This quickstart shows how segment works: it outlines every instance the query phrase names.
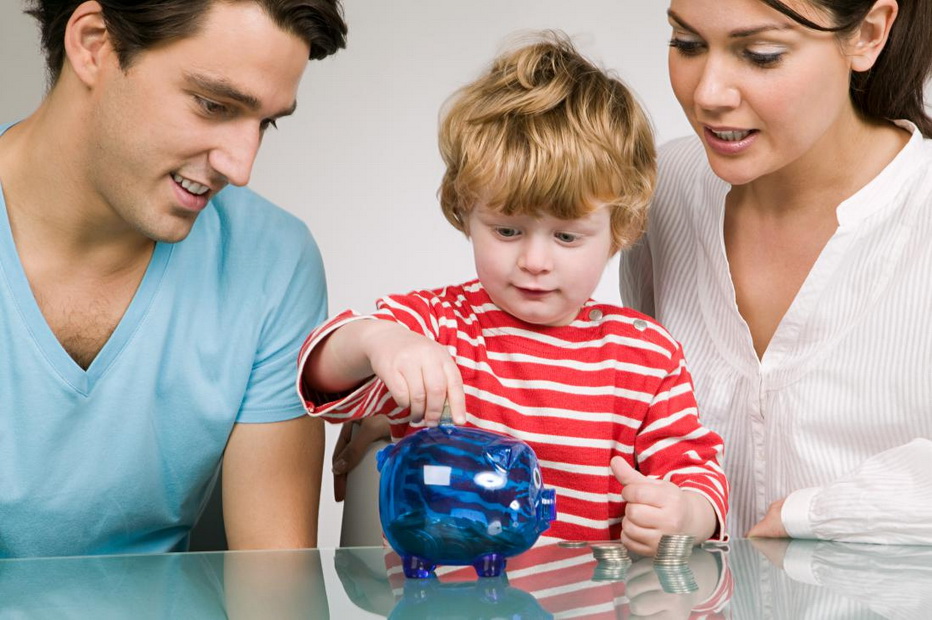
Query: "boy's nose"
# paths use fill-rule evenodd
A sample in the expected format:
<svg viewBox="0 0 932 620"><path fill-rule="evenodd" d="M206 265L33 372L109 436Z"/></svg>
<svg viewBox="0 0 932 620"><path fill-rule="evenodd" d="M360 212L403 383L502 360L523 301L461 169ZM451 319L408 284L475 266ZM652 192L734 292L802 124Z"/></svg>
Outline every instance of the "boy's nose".
<svg viewBox="0 0 932 620"><path fill-rule="evenodd" d="M518 267L523 270L535 274L544 273L553 269L553 259L547 243L536 239L529 239L522 245L522 250L518 258Z"/></svg>

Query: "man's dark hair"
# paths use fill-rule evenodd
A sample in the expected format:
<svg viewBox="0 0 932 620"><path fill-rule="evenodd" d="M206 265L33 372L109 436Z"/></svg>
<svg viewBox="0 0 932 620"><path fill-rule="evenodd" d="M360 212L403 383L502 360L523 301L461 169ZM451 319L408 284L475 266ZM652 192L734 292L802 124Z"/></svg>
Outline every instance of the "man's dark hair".
<svg viewBox="0 0 932 620"><path fill-rule="evenodd" d="M138 54L158 44L194 35L198 31L209 8L216 2L253 2L261 7L280 28L301 38L310 45L309 59L322 59L344 47L347 30L339 0L147 0L97 0L101 7L110 37L123 69L127 69ZM27 0L26 12L38 20L50 83L55 84L64 64L64 37L66 26L74 11L84 0Z"/></svg>

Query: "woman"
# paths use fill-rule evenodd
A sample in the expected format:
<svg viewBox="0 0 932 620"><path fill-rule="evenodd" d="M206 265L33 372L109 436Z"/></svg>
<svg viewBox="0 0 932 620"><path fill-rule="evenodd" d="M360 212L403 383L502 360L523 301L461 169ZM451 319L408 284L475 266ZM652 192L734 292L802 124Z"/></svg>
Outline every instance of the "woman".
<svg viewBox="0 0 932 620"><path fill-rule="evenodd" d="M923 106L923 86L932 66L932 0L671 0L668 13L672 31L669 62L671 85L698 137L675 141L662 148L659 182L646 239L622 256L621 285L624 302L659 318L683 344L693 373L702 420L726 439L725 463L732 488L731 535L798 537L889 543L932 543L932 331L925 325L932 313L932 123Z"/></svg>

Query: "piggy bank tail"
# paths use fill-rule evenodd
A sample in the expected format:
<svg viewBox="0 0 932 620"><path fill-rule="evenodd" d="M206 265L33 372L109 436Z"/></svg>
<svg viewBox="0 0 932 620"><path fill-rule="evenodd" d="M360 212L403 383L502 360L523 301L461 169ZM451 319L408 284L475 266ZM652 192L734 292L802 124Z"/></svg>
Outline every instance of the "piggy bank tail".
<svg viewBox="0 0 932 620"><path fill-rule="evenodd" d="M556 519L557 512L555 490L546 488L541 490L540 499L537 509L538 532L542 532L548 529L552 521Z"/></svg>

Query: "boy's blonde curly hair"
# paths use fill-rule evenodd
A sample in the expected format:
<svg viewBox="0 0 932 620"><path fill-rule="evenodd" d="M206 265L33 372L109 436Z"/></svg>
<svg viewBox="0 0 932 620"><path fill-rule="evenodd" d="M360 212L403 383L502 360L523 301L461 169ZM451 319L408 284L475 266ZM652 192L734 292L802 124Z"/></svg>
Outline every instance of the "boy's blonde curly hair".
<svg viewBox="0 0 932 620"><path fill-rule="evenodd" d="M649 120L625 84L579 54L566 34L550 31L538 34L534 42L499 56L483 76L457 91L447 103L441 119L439 143L446 170L439 192L443 213L453 226L467 234L467 215L479 203L507 214L551 215L561 219L581 218L605 203L611 210L612 253L633 243L644 233L648 205L656 177L655 145Z"/></svg>

